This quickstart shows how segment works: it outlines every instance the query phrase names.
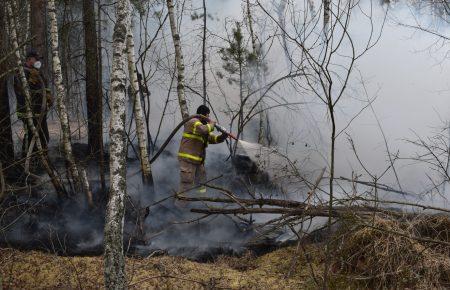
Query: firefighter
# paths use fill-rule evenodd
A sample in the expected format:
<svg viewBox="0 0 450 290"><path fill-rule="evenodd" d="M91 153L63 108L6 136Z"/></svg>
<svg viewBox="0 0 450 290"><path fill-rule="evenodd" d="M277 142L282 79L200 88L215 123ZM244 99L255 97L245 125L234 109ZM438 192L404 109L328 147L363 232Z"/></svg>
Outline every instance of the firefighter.
<svg viewBox="0 0 450 290"><path fill-rule="evenodd" d="M191 118L184 126L184 130L180 144L178 156L180 167L180 183L179 194L182 194L195 187L206 182L206 173L204 165L206 155L206 147L210 144L216 144L221 143L227 138L227 134L216 135L212 134L214 128L215 122L209 119L210 109L204 105L200 105L197 110L197 114L205 117L203 118ZM195 189L201 193L206 193L206 186L201 186Z"/></svg>
<svg viewBox="0 0 450 290"><path fill-rule="evenodd" d="M31 48L26 55L26 61L24 65L24 72L29 85L31 101L30 107L31 107L33 122L39 134L39 138L43 148L46 150L49 139L49 133L47 123L47 116L48 108L52 106L53 100L45 78L41 70L42 63L41 58L35 49ZM26 116L26 99L23 85L18 76L15 76L14 81L14 86L17 102L17 117L24 122L25 134L22 147L22 154L25 155L31 142L33 135L31 128L28 128ZM35 146L33 150L34 150L38 147Z"/></svg>

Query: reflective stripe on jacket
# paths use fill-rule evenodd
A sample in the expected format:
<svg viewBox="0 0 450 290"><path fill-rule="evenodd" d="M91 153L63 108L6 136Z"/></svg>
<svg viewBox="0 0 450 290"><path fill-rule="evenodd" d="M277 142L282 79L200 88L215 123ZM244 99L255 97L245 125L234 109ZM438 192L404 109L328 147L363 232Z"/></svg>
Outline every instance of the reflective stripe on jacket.
<svg viewBox="0 0 450 290"><path fill-rule="evenodd" d="M193 118L187 122L184 126L184 130L181 141L179 150L178 157L190 162L197 164L203 163L205 158L205 154L206 148L209 143L213 144L220 143L219 137L211 133L214 129L213 125L207 124L203 124L198 118Z"/></svg>

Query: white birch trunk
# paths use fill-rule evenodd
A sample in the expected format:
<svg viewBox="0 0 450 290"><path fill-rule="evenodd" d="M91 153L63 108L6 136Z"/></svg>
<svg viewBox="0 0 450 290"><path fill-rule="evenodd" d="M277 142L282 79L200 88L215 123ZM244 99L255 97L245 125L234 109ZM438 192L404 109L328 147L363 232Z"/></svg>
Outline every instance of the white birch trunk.
<svg viewBox="0 0 450 290"><path fill-rule="evenodd" d="M183 119L187 119L189 117L189 113L185 96L184 83L184 72L185 68L184 63L182 51L181 47L180 36L177 30L175 17L174 14L174 5L172 0L167 0L167 4L170 24L171 32L175 49L175 57L177 69L177 74L178 78L177 89L178 99L180 107L181 113Z"/></svg>
<svg viewBox="0 0 450 290"><path fill-rule="evenodd" d="M76 179L80 189L83 190L86 195L89 206L93 207L92 194L90 190L86 172L81 166L78 169L73 156L70 138L70 133L69 120L65 104L66 92L63 82L61 63L58 50L59 48L58 29L56 15L56 10L54 0L48 0L47 3L48 13L50 21L50 35L52 58L52 64L54 80L57 92L57 96L56 100L58 113L60 118L60 123L62 134L62 139L65 158L67 162L69 171L73 179Z"/></svg>
<svg viewBox="0 0 450 290"><path fill-rule="evenodd" d="M16 63L19 74L19 77L22 84L25 95L26 113L27 125L30 129L32 131L35 142L38 149L38 154L44 167L47 172L56 191L58 195L62 197L66 195L65 190L57 176L53 170L50 166L48 160L41 143L38 132L33 122L33 114L31 110L31 98L28 81L27 81L24 70L20 53L17 36L17 23L13 15L13 8L11 2L7 4L7 12L10 19L11 26L9 30L13 48L14 52L15 50Z"/></svg>
<svg viewBox="0 0 450 290"><path fill-rule="evenodd" d="M126 100L126 47L127 27L129 22L130 12L130 4L128 0L118 0L116 3L116 22L114 27L113 40L113 53L111 73L111 93L110 97L111 105L111 113L109 130L110 142L110 192L105 221L104 242L105 250L104 259L105 288L109 289L124 289L126 285L125 268L125 260L123 252L124 199L126 194L126 159L127 145L125 132Z"/></svg>
<svg viewBox="0 0 450 290"><path fill-rule="evenodd" d="M142 175L144 183L152 183L152 177L151 166L149 162L149 157L147 147L146 131L143 112L142 108L141 99L139 95L139 85L135 63L135 48L132 28L131 25L131 17L130 22L128 27L127 42L127 49L128 67L130 80L132 91L133 105L135 120L136 132L138 139L139 150Z"/></svg>

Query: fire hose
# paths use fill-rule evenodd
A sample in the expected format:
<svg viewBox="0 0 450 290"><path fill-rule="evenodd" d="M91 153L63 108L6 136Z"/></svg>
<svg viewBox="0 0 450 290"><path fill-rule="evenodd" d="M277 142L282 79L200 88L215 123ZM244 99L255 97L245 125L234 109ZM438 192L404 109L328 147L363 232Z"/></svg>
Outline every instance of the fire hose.
<svg viewBox="0 0 450 290"><path fill-rule="evenodd" d="M202 115L193 115L181 121L173 130L169 136L166 140L161 146L160 148L155 155L151 158L149 162L152 163L155 161L164 150L168 144L180 128L191 119L195 118L207 120L209 123L210 119ZM217 130L223 134L225 134L229 137L237 141L238 139L233 134L229 132L223 127L217 124L213 125Z"/></svg>

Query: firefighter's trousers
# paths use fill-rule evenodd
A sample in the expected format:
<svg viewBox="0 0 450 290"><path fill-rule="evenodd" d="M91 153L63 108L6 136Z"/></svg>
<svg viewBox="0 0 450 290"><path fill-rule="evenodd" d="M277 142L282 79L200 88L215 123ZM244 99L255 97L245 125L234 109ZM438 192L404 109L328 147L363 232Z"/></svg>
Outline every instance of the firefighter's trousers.
<svg viewBox="0 0 450 290"><path fill-rule="evenodd" d="M195 164L180 158L179 160L180 168L180 182L179 193L182 195L190 190L202 193L206 192L206 187L198 185L206 183L206 173L205 169L204 164Z"/></svg>
<svg viewBox="0 0 450 290"><path fill-rule="evenodd" d="M32 118L35 127L38 131L40 141L42 146L45 151L46 151L49 140L49 133L46 114L43 114L41 122L39 122L40 118L38 115L36 118L36 116ZM28 126L27 120L23 118L24 127L26 131L25 130L25 135L23 139L22 150L22 154L24 158L26 155L28 150L28 146L30 145L33 138L33 134L32 130ZM37 146L34 146L33 151L33 152L37 152Z"/></svg>

